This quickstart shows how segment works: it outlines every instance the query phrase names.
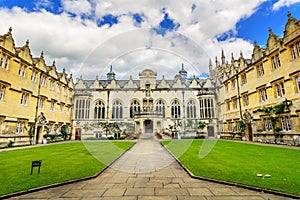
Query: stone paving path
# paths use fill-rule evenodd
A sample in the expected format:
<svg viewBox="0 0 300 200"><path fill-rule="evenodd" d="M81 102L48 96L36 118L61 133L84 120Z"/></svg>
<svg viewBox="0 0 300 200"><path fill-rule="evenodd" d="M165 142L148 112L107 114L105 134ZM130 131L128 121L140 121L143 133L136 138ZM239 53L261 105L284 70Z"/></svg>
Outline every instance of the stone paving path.
<svg viewBox="0 0 300 200"><path fill-rule="evenodd" d="M135 146L124 155L101 175L94 179L75 183L48 189L19 196L10 199L76 199L87 200L91 199L116 200L185 200L189 199L206 200L235 200L239 199L246 200L255 200L272 199L270 200L289 199L287 198L245 189L233 186L230 186L191 178L165 149L152 137L147 139L139 140Z"/></svg>

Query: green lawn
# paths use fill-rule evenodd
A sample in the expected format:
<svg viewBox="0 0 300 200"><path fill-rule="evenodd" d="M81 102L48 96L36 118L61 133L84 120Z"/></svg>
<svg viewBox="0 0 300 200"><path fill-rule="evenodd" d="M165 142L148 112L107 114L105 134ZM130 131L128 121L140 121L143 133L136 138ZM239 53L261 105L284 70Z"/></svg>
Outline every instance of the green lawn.
<svg viewBox="0 0 300 200"><path fill-rule="evenodd" d="M225 141L218 141L213 148L209 141L199 140L195 140L189 145L187 150L183 153L180 151L187 142L183 140L179 141L167 141L162 143L175 155L179 157L179 159L194 175L204 177L228 181L252 186L256 186L261 188L275 190L293 194L300 195L300 150L284 148L241 143ZM211 149L207 156L200 158L201 153L200 152L201 147L204 149ZM257 174L270 174L272 178L265 178L257 177Z"/></svg>
<svg viewBox="0 0 300 200"><path fill-rule="evenodd" d="M80 178L94 175L102 169L119 155L133 144L133 142L126 142L122 141L118 142L109 142L77 142L56 144L31 148L1 152L0 153L0 195L6 194L51 184ZM37 168L34 169L33 175L30 175L31 165L32 160L42 160L42 165L40 174L37 173Z"/></svg>

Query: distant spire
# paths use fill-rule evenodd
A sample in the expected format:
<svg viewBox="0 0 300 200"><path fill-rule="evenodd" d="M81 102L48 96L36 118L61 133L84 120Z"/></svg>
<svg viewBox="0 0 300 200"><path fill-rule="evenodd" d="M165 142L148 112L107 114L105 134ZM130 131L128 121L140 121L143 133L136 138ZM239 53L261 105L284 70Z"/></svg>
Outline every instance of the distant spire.
<svg viewBox="0 0 300 200"><path fill-rule="evenodd" d="M182 62L182 70L184 70L184 64Z"/></svg>
<svg viewBox="0 0 300 200"><path fill-rule="evenodd" d="M232 51L231 56L232 61L234 61L234 56Z"/></svg>
<svg viewBox="0 0 300 200"><path fill-rule="evenodd" d="M225 64L225 59L224 50L222 48L222 53L221 57L222 61L222 64Z"/></svg>
<svg viewBox="0 0 300 200"><path fill-rule="evenodd" d="M114 79L115 79L115 74L112 70L112 64L110 67L110 72L107 73L107 81L109 82Z"/></svg>

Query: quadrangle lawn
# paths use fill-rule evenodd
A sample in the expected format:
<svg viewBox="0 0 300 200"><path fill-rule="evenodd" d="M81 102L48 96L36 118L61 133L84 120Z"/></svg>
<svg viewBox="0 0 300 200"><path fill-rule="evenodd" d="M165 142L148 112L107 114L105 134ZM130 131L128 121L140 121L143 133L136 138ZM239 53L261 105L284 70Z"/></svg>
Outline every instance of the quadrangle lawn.
<svg viewBox="0 0 300 200"><path fill-rule="evenodd" d="M247 185L254 186L266 189L270 189L292 194L300 195L300 149L293 149L276 147L234 142L226 141L218 141L214 144L208 140L195 140L192 142L181 140L175 141L166 141L162 142L194 175L204 177L227 181ZM210 152L205 156L201 158L200 148L205 149L209 149ZM271 175L271 178L265 178L266 173L267 174ZM265 175L262 177L258 177L257 174ZM182 149L187 149L183 153ZM185 144L188 146L184 148Z"/></svg>
<svg viewBox="0 0 300 200"><path fill-rule="evenodd" d="M16 192L47 185L85 177L94 175L111 162L123 152L131 146L134 142L116 141L106 141L104 142L74 142L57 144L14 150L0 152L0 195ZM34 173L30 176L31 166L31 160L42 160L42 164L40 174L38 174L38 167L34 168Z"/></svg>

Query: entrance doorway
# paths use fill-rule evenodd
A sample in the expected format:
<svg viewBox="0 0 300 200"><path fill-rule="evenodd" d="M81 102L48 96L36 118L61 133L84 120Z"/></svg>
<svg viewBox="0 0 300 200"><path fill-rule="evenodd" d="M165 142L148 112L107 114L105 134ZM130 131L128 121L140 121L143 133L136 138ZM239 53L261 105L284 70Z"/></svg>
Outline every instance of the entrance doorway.
<svg viewBox="0 0 300 200"><path fill-rule="evenodd" d="M253 141L252 127L251 124L247 124L246 127L248 132L249 140L249 141Z"/></svg>
<svg viewBox="0 0 300 200"><path fill-rule="evenodd" d="M214 137L214 126L208 126L208 137Z"/></svg>
<svg viewBox="0 0 300 200"><path fill-rule="evenodd" d="M151 120L146 120L144 121L145 133L153 133L153 121Z"/></svg>
<svg viewBox="0 0 300 200"><path fill-rule="evenodd" d="M42 132L42 126L38 126L37 129L36 140L36 144L38 144L40 136Z"/></svg>
<svg viewBox="0 0 300 200"><path fill-rule="evenodd" d="M81 140L81 129L80 128L76 128L75 133L75 140Z"/></svg>

